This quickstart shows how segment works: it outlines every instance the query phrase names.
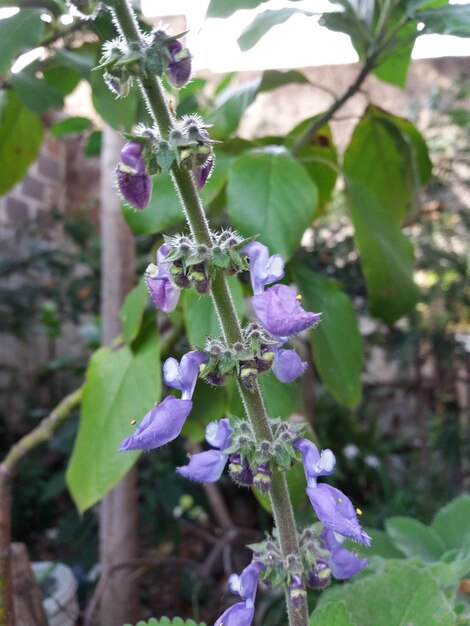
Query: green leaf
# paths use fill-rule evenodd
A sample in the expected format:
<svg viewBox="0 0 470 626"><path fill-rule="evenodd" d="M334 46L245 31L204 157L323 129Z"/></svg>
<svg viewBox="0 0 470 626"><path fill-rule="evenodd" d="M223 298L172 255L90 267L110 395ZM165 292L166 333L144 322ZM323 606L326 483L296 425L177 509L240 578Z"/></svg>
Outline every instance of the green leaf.
<svg viewBox="0 0 470 626"><path fill-rule="evenodd" d="M100 72L93 72L90 78L90 82L92 89L92 98L94 107L104 120L108 124L118 131L125 131L130 132L136 121L136 117L138 104L138 94L137 89L134 85L126 98L116 98L106 85Z"/></svg>
<svg viewBox="0 0 470 626"><path fill-rule="evenodd" d="M222 92L216 102L214 110L209 113L208 118L208 122L214 125L214 130L211 134L216 138L226 137L236 130L246 109L250 106L257 96L261 82L261 78L256 78L235 87L230 87Z"/></svg>
<svg viewBox="0 0 470 626"><path fill-rule="evenodd" d="M72 92L81 80L80 75L74 70L68 67L61 65L55 65L44 70L43 71L44 79L48 84L56 89L60 93L65 96Z"/></svg>
<svg viewBox="0 0 470 626"><path fill-rule="evenodd" d="M302 387L299 381L287 384L280 382L271 372L260 377L260 385L264 397L268 415L275 417L287 418L294 413L298 412L302 404Z"/></svg>
<svg viewBox="0 0 470 626"><path fill-rule="evenodd" d="M139 282L127 295L121 308L119 315L122 327L122 334L126 343L130 345L137 336L142 325L144 312L148 299L148 291L144 276L142 276Z"/></svg>
<svg viewBox="0 0 470 626"><path fill-rule="evenodd" d="M418 34L416 21L407 24L400 29L393 39L390 45L390 49L380 55L379 54L378 65L372 72L383 81L399 87L403 89L405 87L408 70L411 62L411 54L414 46L415 40ZM390 29L394 28L396 23L402 16L402 11L395 19L390 21Z"/></svg>
<svg viewBox="0 0 470 626"><path fill-rule="evenodd" d="M92 75L92 70L95 65L95 51L92 44L86 43L79 48L74 48L73 51L61 48L55 50L53 61L72 70L83 78L88 80L93 75L93 81L97 81L100 73L95 71Z"/></svg>
<svg viewBox="0 0 470 626"><path fill-rule="evenodd" d="M58 121L53 124L50 129L51 134L57 137L73 134L78 134L83 132L91 127L91 119L83 117L76 116L74 117L69 117Z"/></svg>
<svg viewBox="0 0 470 626"><path fill-rule="evenodd" d="M304 167L317 187L319 194L319 208L326 203L330 199L335 186L338 174L338 160L337 153L330 126L327 124L320 128L306 146L297 154L297 158ZM289 145L303 133L319 116L314 116L303 121L292 130L288 135Z"/></svg>
<svg viewBox="0 0 470 626"><path fill-rule="evenodd" d="M429 156L428 147L424 138L413 124L408 120L404 118L387 114L387 120L398 128L402 135L409 144L412 151L411 157L415 163L415 167L418 175L418 179L417 183L424 186L429 180L432 174L432 163Z"/></svg>
<svg viewBox="0 0 470 626"><path fill-rule="evenodd" d="M390 214L399 220L405 216L413 198L414 188L412 155L409 144L393 124L393 116L371 105L355 128L349 145L344 156L344 170L348 179L364 184L369 189L375 192Z"/></svg>
<svg viewBox="0 0 470 626"><path fill-rule="evenodd" d="M361 259L362 270L367 284L370 313L389 324L393 323L413 309L419 298L419 291L414 282L412 274L414 261L413 245L403 234L393 215L391 215L382 199L365 184L351 180L347 180L346 194L355 231L354 237Z"/></svg>
<svg viewBox="0 0 470 626"><path fill-rule="evenodd" d="M84 154L88 157L98 156L101 152L102 138L102 131L93 131L89 136L86 144L84 148Z"/></svg>
<svg viewBox="0 0 470 626"><path fill-rule="evenodd" d="M285 148L275 146L268 147L251 151L242 155L234 161L229 170L227 193L227 207L233 226L243 235L248 237L256 235L260 235L260 241L270 247L272 251L280 253L288 260L297 249L304 232L311 222L318 199L317 189L302 166L297 163Z"/></svg>
<svg viewBox="0 0 470 626"><path fill-rule="evenodd" d="M296 263L293 268L293 276L304 299L306 310L321 312L322 319L318 326L311 331L310 336L315 364L326 387L338 401L348 406L355 406L361 401L361 374L364 362L363 345L352 303L346 294L340 290L337 284L324 278L306 267Z"/></svg>
<svg viewBox="0 0 470 626"><path fill-rule="evenodd" d="M309 84L308 78L298 70L283 71L267 70L262 76L233 87L223 90L216 101L215 108L208 114L208 119L215 127L211 134L216 138L223 138L227 137L236 130L246 109L253 103L258 93L270 91L290 83Z"/></svg>
<svg viewBox="0 0 470 626"><path fill-rule="evenodd" d="M5 193L24 177L30 165L37 157L43 138L43 126L38 116L22 106L14 90L3 90L0 95L0 195Z"/></svg>
<svg viewBox="0 0 470 626"><path fill-rule="evenodd" d="M218 319L213 304L209 295L200 295L196 292L192 290L186 290L183 296L183 309L185 324L189 341L193 347L201 347L207 336L217 337L221 336L221 331ZM228 281L232 294L233 299L239 316L243 316L244 308L243 291L241 285L236 277L229 277Z"/></svg>
<svg viewBox="0 0 470 626"><path fill-rule="evenodd" d="M432 33L459 36L460 37L470 37L470 3L458 5L456 4L434 9L427 10L416 13L416 19L425 23L425 33Z"/></svg>
<svg viewBox="0 0 470 626"><path fill-rule="evenodd" d="M118 448L123 439L131 434L135 428L129 424L131 419L140 420L159 399L161 387L159 353L159 338L153 327L148 332L133 352L127 345L117 349L101 348L92 356L87 371L79 430L66 474L67 484L73 499L81 513L103 498L112 487L116 485L138 459L138 452L119 452Z"/></svg>
<svg viewBox="0 0 470 626"><path fill-rule="evenodd" d="M23 9L19 12L11 17L0 20L0 75L4 74L8 71L13 60L23 52L35 48L40 41L44 33L45 23L40 18L42 11L37 9Z"/></svg>
<svg viewBox="0 0 470 626"><path fill-rule="evenodd" d="M356 626L355 622L351 621L350 617L344 602L339 601L335 604L330 604L318 607L312 614L309 621L309 626Z"/></svg>
<svg viewBox="0 0 470 626"><path fill-rule="evenodd" d="M58 109L63 107L64 103L62 94L55 88L49 85L45 80L36 78L35 76L27 71L23 71L12 75L10 80L23 104L29 109L35 113L41 114L51 109Z"/></svg>
<svg viewBox="0 0 470 626"><path fill-rule="evenodd" d="M418 558L424 561L434 562L438 560L445 550L445 546L443 541L435 531L418 521L408 517L393 517L385 520L385 528L394 545L409 558Z"/></svg>
<svg viewBox="0 0 470 626"><path fill-rule="evenodd" d="M448 601L429 571L405 560L394 561L384 561L376 575L364 576L354 582L328 589L321 596L318 607L310 617L309 626L376 626L380 625L393 626L428 626L435 624L441 626L455 626L455 615Z"/></svg>
<svg viewBox="0 0 470 626"><path fill-rule="evenodd" d="M267 0L210 0L209 6L206 13L206 18L222 18L230 16L235 12L241 9L253 9Z"/></svg>
<svg viewBox="0 0 470 626"><path fill-rule="evenodd" d="M459 549L470 537L470 495L462 494L438 511L433 520L431 528L438 533L445 543L446 547L450 549L454 548Z"/></svg>
<svg viewBox="0 0 470 626"><path fill-rule="evenodd" d="M268 10L258 14L250 24L245 28L240 36L237 40L239 47L243 52L251 48L272 28L277 25L285 22L294 15L299 13L308 16L315 15L311 12L291 7L273 10Z"/></svg>

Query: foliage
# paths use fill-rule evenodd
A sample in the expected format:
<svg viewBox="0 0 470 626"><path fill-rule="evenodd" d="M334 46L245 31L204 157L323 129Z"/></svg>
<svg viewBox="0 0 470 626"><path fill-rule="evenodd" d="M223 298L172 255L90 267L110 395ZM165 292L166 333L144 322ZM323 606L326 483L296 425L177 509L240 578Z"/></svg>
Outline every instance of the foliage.
<svg viewBox="0 0 470 626"><path fill-rule="evenodd" d="M167 617L163 617L159 619L152 618L147 621L140 621L134 626L207 626L202 622L197 624L193 619L188 620L184 620L178 617L171 620ZM130 624L126 624L123 626L131 626Z"/></svg>

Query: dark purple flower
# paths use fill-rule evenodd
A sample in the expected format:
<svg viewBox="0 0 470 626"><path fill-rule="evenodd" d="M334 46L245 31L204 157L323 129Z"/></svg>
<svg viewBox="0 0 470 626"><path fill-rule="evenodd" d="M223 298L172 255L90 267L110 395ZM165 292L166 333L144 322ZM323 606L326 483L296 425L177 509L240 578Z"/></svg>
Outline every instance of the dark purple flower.
<svg viewBox="0 0 470 626"><path fill-rule="evenodd" d="M269 288L264 292L252 297L252 303L256 314L263 327L274 337L287 337L298 333L316 324L320 321L321 315L317 313L307 312L303 309L299 301L299 297L294 290L287 286L283 285L276 285Z"/></svg>
<svg viewBox="0 0 470 626"><path fill-rule="evenodd" d="M256 595L259 573L265 568L261 563L253 562L244 569L240 576L234 574L229 577L229 588L231 592L241 597L242 601L230 607L219 617L214 626L250 626L252 622L254 614L254 603Z"/></svg>
<svg viewBox="0 0 470 626"><path fill-rule="evenodd" d="M133 435L126 438L122 443L119 449L120 451L135 450L139 449L143 450L157 448L166 444L173 440L179 435L184 424L192 408L192 402L189 400L177 399L173 396L168 396L159 404L150 410L145 416Z"/></svg>
<svg viewBox="0 0 470 626"><path fill-rule="evenodd" d="M192 455L189 465L177 468L177 472L182 475L198 482L216 482L220 477L230 456L222 452L231 445L230 437L233 431L228 419L223 419L219 422L215 421L210 423L206 429L206 441L216 449L206 451Z"/></svg>
<svg viewBox="0 0 470 626"><path fill-rule="evenodd" d="M339 490L325 483L317 484L317 477L333 474L335 464L335 458L333 452L327 449L319 453L317 447L307 439L301 438L294 443L294 447L301 452L303 465L307 480L307 487L306 491L317 516L322 523L325 530L331 530L369 546L370 538L362 529L358 521L356 512L350 500Z"/></svg>
<svg viewBox="0 0 470 626"><path fill-rule="evenodd" d="M368 559L358 557L352 552L342 547L341 543L344 538L329 530L324 530L322 534L325 546L330 552L330 556L328 562L329 568L333 576L337 579L341 580L349 578L363 569L368 563Z"/></svg>
<svg viewBox="0 0 470 626"><path fill-rule="evenodd" d="M274 361L272 369L276 377L283 383L290 383L304 373L308 366L306 362L302 362L295 350L289 350L279 349L274 351Z"/></svg>
<svg viewBox="0 0 470 626"><path fill-rule="evenodd" d="M264 464L259 465L257 469L253 475L253 483L262 493L266 493L270 490L272 482L272 473L269 469L267 465L263 463Z"/></svg>
<svg viewBox="0 0 470 626"><path fill-rule="evenodd" d="M329 584L330 580L330 572L329 564L326 560L318 558L315 565L310 571L307 576L307 587L314 589L323 589Z"/></svg>
<svg viewBox="0 0 470 626"><path fill-rule="evenodd" d="M241 253L248 256L250 264L250 276L254 295L262 294L266 285L270 284L279 280L284 276L284 258L279 254L269 255L269 249L264 245L258 242L251 242L242 248Z"/></svg>
<svg viewBox="0 0 470 626"><path fill-rule="evenodd" d="M165 384L182 392L182 399L189 400L192 398L199 373L199 369L200 365L208 361L208 357L205 353L198 351L191 351L182 356L180 363L172 357L168 358L165 362L163 368L163 376Z"/></svg>
<svg viewBox="0 0 470 626"><path fill-rule="evenodd" d="M180 41L176 40L172 40L167 43L167 49L169 54L169 58L166 69L167 78L171 85L177 88L183 87L190 80L192 69L191 56L188 49L184 48Z"/></svg>
<svg viewBox="0 0 470 626"><path fill-rule="evenodd" d="M143 144L139 142L131 141L126 143L121 152L121 160L117 167L117 181L120 192L125 200L132 206L137 209L143 209L147 207L149 203L152 189L152 182L147 170L145 161L142 156Z"/></svg>
<svg viewBox="0 0 470 626"><path fill-rule="evenodd" d="M213 170L214 164L214 157L210 156L203 165L200 166L193 169L193 174L198 188L201 189L204 187L211 174Z"/></svg>
<svg viewBox="0 0 470 626"><path fill-rule="evenodd" d="M242 462L240 453L235 453L230 455L229 462L229 472L232 479L238 484L242 486L249 486L253 485L254 478L252 469L251 469L246 458Z"/></svg>
<svg viewBox="0 0 470 626"><path fill-rule="evenodd" d="M171 247L167 244L163 244L159 249L157 253L157 265L151 264L147 267L146 276L147 286L153 301L157 308L167 313L171 312L176 308L180 295L181 290L172 282L170 270L171 263L165 262L165 257L169 254Z"/></svg>

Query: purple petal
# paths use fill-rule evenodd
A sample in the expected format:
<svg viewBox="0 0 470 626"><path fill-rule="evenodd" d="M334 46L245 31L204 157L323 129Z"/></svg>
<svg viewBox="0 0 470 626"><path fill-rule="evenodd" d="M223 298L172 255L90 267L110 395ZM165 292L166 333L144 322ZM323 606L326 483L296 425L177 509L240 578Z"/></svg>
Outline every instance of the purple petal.
<svg viewBox="0 0 470 626"><path fill-rule="evenodd" d="M122 443L119 449L121 451L141 449L152 449L160 447L175 439L180 433L183 426L192 408L192 402L188 400L181 400L177 399L173 396L168 396L159 404L146 414L141 423L137 428L133 435L126 438Z"/></svg>
<svg viewBox="0 0 470 626"><path fill-rule="evenodd" d="M323 559L317 559L316 564L308 573L307 578L307 586L313 589L321 589L327 586L330 582L330 573L329 564L326 560L322 558Z"/></svg>
<svg viewBox="0 0 470 626"><path fill-rule="evenodd" d="M281 254L269 255L269 251L266 246L258 242L252 242L243 247L241 252L249 257L250 263L250 275L253 291L255 295L263 293L265 286L281 279L284 275L284 260Z"/></svg>
<svg viewBox="0 0 470 626"><path fill-rule="evenodd" d="M316 487L316 477L323 476L331 475L334 470L336 461L333 452L329 449L325 449L319 454L317 447L314 443L305 438L301 438L294 443L294 447L301 453L303 465L307 480L308 487Z"/></svg>
<svg viewBox="0 0 470 626"><path fill-rule="evenodd" d="M233 432L233 429L230 425L229 420L225 418L218 422L214 421L208 424L206 428L206 441L212 446L222 451L231 445L230 437Z"/></svg>
<svg viewBox="0 0 470 626"><path fill-rule="evenodd" d="M182 399L191 399L193 394L199 373L199 368L201 364L207 362L208 358L203 352L197 351L192 351L183 355L179 364L175 359L171 357L165 361L163 368L163 375L165 384L178 390L182 391Z"/></svg>
<svg viewBox="0 0 470 626"><path fill-rule="evenodd" d="M210 450L192 455L188 465L177 468L178 473L185 477L201 483L210 482L215 482L220 479L228 459L228 455L225 455L218 450Z"/></svg>
<svg viewBox="0 0 470 626"><path fill-rule="evenodd" d="M260 572L265 568L260 562L253 562L244 569L240 575L240 595L248 607L253 606L256 595L258 583L258 579Z"/></svg>
<svg viewBox="0 0 470 626"><path fill-rule="evenodd" d="M368 563L368 559L358 557L352 552L342 547L341 543L337 541L334 532L325 530L322 534L327 549L331 552L328 563L330 569L333 576L337 579L341 580L349 578L363 569Z"/></svg>
<svg viewBox="0 0 470 626"><path fill-rule="evenodd" d="M143 150L143 143L132 141L126 143L122 149L120 154L122 163L127 166L133 169L135 174L142 174L146 171L146 167L145 162L141 155Z"/></svg>
<svg viewBox="0 0 470 626"><path fill-rule="evenodd" d="M309 487L306 490L316 514L326 530L331 530L361 543L369 547L371 539L362 529L358 521L356 512L350 500L339 490L329 485L322 483L313 488Z"/></svg>
<svg viewBox="0 0 470 626"><path fill-rule="evenodd" d="M213 626L250 626L252 623L254 615L254 607L246 607L245 603L241 602L228 608L218 619Z"/></svg>
<svg viewBox="0 0 470 626"><path fill-rule="evenodd" d="M213 170L215 160L213 156L209 156L203 165L198 167L194 168L193 172L197 186L200 190L204 187L211 174Z"/></svg>
<svg viewBox="0 0 470 626"><path fill-rule="evenodd" d="M117 181L119 190L124 199L133 207L140 210L145 209L149 203L152 190L152 182L149 176L146 172L142 174L135 174L126 166L119 162L117 169Z"/></svg>
<svg viewBox="0 0 470 626"><path fill-rule="evenodd" d="M296 334L316 324L320 321L321 315L316 313L308 312L304 311L298 299L295 291L289 287L284 285L275 285L264 292L252 297L252 302L256 315L265 329L272 335L278 337L285 337Z"/></svg>
<svg viewBox="0 0 470 626"><path fill-rule="evenodd" d="M295 350L287 350L281 349L276 352L273 367L273 371L278 380L284 383L289 383L293 381L301 375L302 375L307 368L307 362L302 362Z"/></svg>
<svg viewBox="0 0 470 626"><path fill-rule="evenodd" d="M174 53L172 57L173 60L168 63L166 70L167 77L172 86L179 88L183 87L190 79L192 71L192 62L190 53L185 47Z"/></svg>
<svg viewBox="0 0 470 626"><path fill-rule="evenodd" d="M180 296L181 290L172 282L170 271L171 264L164 261L171 248L168 244L163 244L157 252L157 265L151 264L147 267L146 278L147 286L155 306L166 313L173 311L176 307Z"/></svg>

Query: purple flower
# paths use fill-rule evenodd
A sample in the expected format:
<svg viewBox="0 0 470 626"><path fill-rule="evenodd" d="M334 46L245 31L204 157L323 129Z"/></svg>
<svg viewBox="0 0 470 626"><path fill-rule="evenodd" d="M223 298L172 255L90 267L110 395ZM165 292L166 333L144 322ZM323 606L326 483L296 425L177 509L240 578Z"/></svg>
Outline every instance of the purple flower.
<svg viewBox="0 0 470 626"><path fill-rule="evenodd" d="M250 626L254 616L254 603L256 595L259 573L265 568L261 563L253 562L244 569L240 576L234 574L229 577L229 588L232 593L238 595L242 598L242 602L237 603L230 607L219 617L214 626Z"/></svg>
<svg viewBox="0 0 470 626"><path fill-rule="evenodd" d="M198 482L214 482L218 480L222 474L229 457L229 455L222 452L231 445L230 437L233 431L228 419L223 419L219 422L215 421L207 425L206 432L206 441L216 449L206 451L192 455L189 464L185 466L177 468L177 472L182 475Z"/></svg>
<svg viewBox="0 0 470 626"><path fill-rule="evenodd" d="M241 252L249 257L250 265L250 275L253 291L255 295L262 294L266 285L273 283L283 278L284 274L284 258L279 254L269 255L269 249L264 245L258 242L251 242L242 248Z"/></svg>
<svg viewBox="0 0 470 626"><path fill-rule="evenodd" d="M320 322L321 314L309 312L304 311L299 301L299 297L294 290L287 286L283 285L275 285L264 292L252 297L252 303L256 314L263 327L274 337L287 337L298 333Z"/></svg>
<svg viewBox="0 0 470 626"><path fill-rule="evenodd" d="M183 426L192 408L192 401L184 399L177 399L173 396L168 396L159 404L147 413L133 435L126 438L122 443L119 449L121 451L141 449L146 450L160 447L175 439L180 433Z"/></svg>
<svg viewBox="0 0 470 626"><path fill-rule="evenodd" d="M349 578L363 569L368 563L368 559L358 557L353 553L342 547L343 537L330 530L324 530L322 534L325 546L330 552L330 556L328 560L328 565L333 576L337 579L341 580Z"/></svg>
<svg viewBox="0 0 470 626"><path fill-rule="evenodd" d="M319 453L317 447L311 442L306 439L298 439L293 446L300 451L307 480L307 487L306 491L316 514L326 530L331 530L369 546L371 539L362 529L358 521L356 512L350 500L339 490L325 483L317 484L317 477L333 474L335 462L333 451L327 449Z"/></svg>
<svg viewBox="0 0 470 626"><path fill-rule="evenodd" d="M148 267L146 273L146 280L148 289L156 307L167 313L171 312L176 308L180 295L181 290L172 282L170 271L171 263L165 262L165 257L169 254L171 247L167 244L163 244L159 249L157 253L157 265L151 264Z"/></svg>
<svg viewBox="0 0 470 626"><path fill-rule="evenodd" d="M117 167L117 181L120 192L125 200L132 206L137 209L145 209L149 203L152 189L152 182L147 170L146 164L144 158L142 157L143 143L131 141L126 143L121 152L121 160Z"/></svg>
<svg viewBox="0 0 470 626"><path fill-rule="evenodd" d="M191 57L188 49L184 48L180 41L176 40L172 40L167 43L167 50L169 54L169 60L166 69L167 78L171 85L177 88L183 87L190 80L192 68Z"/></svg>
<svg viewBox="0 0 470 626"><path fill-rule="evenodd" d="M180 363L172 357L168 358L165 362L163 368L163 376L165 384L182 392L182 398L187 400L192 398L199 373L199 369L200 365L207 362L208 358L205 353L198 351L190 351L182 356Z"/></svg>
<svg viewBox="0 0 470 626"><path fill-rule="evenodd" d="M307 368L307 362L302 362L295 350L273 349L275 356L274 355L273 371L278 380L284 383L289 383L293 381L301 375L302 375Z"/></svg>
<svg viewBox="0 0 470 626"><path fill-rule="evenodd" d="M251 486L254 482L254 474L246 458L244 458L242 462L240 453L231 454L229 460L229 472L232 479L238 484L242 486Z"/></svg>
<svg viewBox="0 0 470 626"><path fill-rule="evenodd" d="M193 169L193 173L198 188L201 189L204 187L211 174L213 170L214 164L214 157L210 156L203 165L200 166Z"/></svg>
<svg viewBox="0 0 470 626"><path fill-rule="evenodd" d="M314 589L323 589L329 584L330 580L330 572L329 563L324 559L318 558L314 567L310 571L307 576L307 587Z"/></svg>

